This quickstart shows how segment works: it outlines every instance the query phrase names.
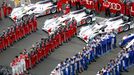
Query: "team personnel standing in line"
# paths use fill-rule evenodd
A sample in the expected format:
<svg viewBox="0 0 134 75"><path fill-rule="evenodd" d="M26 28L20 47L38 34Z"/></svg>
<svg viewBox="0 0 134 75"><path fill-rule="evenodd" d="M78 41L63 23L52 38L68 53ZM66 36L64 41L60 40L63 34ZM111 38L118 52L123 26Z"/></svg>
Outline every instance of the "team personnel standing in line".
<svg viewBox="0 0 134 75"><path fill-rule="evenodd" d="M90 42L83 48L82 52L78 52L77 54L70 58L65 58L67 59L63 62L62 62L59 64L57 66L51 73L51 75L71 75L77 75L79 73L83 72L83 71L88 69L88 64L92 62L96 62L96 57L99 57L103 54L110 51L110 49L113 49L112 46L111 42L113 41L109 39L112 39L108 37L112 37L112 36L109 32L107 33L102 33L102 35L99 35L94 38L96 39L94 39ZM103 48L103 46L102 44L104 43L106 47ZM104 69L102 70L106 72L106 68L102 68ZM102 39L105 39L104 42L101 42ZM105 52L103 52L103 50L104 48L105 50ZM58 68L59 69L59 70L56 70L54 70ZM100 72L98 73L102 73L104 72ZM60 73L60 74L59 73L59 71L60 70ZM109 42L110 40L110 44ZM58 74L57 73L58 71Z"/></svg>
<svg viewBox="0 0 134 75"><path fill-rule="evenodd" d="M7 17L7 3L5 2L3 2L2 6L4 17Z"/></svg>
<svg viewBox="0 0 134 75"><path fill-rule="evenodd" d="M41 63L40 62L43 58L48 56L50 53L54 51L54 49L61 45L62 43L68 41L68 39L72 38L76 33L77 31L75 26L77 26L75 22L76 20L73 18L71 22L72 26L72 28L68 28L71 26L69 25L62 27L64 28L59 28L59 30L55 32L55 33L51 35L47 38L46 39L42 38L41 41L36 43L36 45L32 45L32 49L31 47L30 50L25 50L25 48L23 53L24 54L20 53L19 57L17 57L17 71L18 74L22 74L26 71L24 70L27 70L34 67L34 65L35 67L37 63ZM72 68L68 65L70 65L70 61L68 60L63 64L61 65L65 67L62 67L63 71L63 73L68 74L72 71L71 70L70 68ZM85 70L87 66L86 67L85 62L81 62L84 67ZM60 73L56 71L60 71L57 69L53 72L55 72L58 74ZM84 56L82 57L81 55L81 58L85 58ZM86 61L85 59L84 61ZM78 62L80 62L79 60ZM15 59L16 61L16 58ZM77 69L78 71L78 68Z"/></svg>
<svg viewBox="0 0 134 75"><path fill-rule="evenodd" d="M107 66L104 67L100 70L102 71L100 71L95 75L107 75L105 74L112 75L121 75L122 73L120 72L125 72L123 71L128 72L128 70L127 69L132 66L133 66L134 62L131 61L134 61L133 57L134 59L134 43L132 43L129 47L125 47L119 52L117 57L115 59L111 59L109 63L108 62Z"/></svg>

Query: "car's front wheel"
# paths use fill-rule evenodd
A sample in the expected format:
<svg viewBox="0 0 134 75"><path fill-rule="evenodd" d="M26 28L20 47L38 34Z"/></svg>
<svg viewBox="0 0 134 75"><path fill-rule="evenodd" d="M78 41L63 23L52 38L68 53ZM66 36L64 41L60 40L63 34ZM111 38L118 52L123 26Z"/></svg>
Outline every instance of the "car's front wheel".
<svg viewBox="0 0 134 75"><path fill-rule="evenodd" d="M130 28L129 24L126 24L123 28L124 31L128 31Z"/></svg>
<svg viewBox="0 0 134 75"><path fill-rule="evenodd" d="M92 18L90 17L86 19L86 23L88 24L92 22Z"/></svg>
<svg viewBox="0 0 134 75"><path fill-rule="evenodd" d="M56 8L52 8L51 11L52 14L56 13L57 9Z"/></svg>

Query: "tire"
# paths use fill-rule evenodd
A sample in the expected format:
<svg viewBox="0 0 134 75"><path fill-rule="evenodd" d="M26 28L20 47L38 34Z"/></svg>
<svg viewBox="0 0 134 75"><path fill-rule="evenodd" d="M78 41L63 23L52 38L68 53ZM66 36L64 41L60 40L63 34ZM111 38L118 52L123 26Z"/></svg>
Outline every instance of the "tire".
<svg viewBox="0 0 134 75"><path fill-rule="evenodd" d="M90 17L86 19L86 23L88 24L92 22L92 18Z"/></svg>
<svg viewBox="0 0 134 75"><path fill-rule="evenodd" d="M123 27L123 31L128 31L130 28L129 24L128 24Z"/></svg>
<svg viewBox="0 0 134 75"><path fill-rule="evenodd" d="M57 9L56 8L52 8L51 11L52 15L53 14L57 12Z"/></svg>
<svg viewBox="0 0 134 75"><path fill-rule="evenodd" d="M95 14L97 13L93 10L91 10L90 15Z"/></svg>
<svg viewBox="0 0 134 75"><path fill-rule="evenodd" d="M134 20L134 18L130 16L128 20L129 22Z"/></svg>

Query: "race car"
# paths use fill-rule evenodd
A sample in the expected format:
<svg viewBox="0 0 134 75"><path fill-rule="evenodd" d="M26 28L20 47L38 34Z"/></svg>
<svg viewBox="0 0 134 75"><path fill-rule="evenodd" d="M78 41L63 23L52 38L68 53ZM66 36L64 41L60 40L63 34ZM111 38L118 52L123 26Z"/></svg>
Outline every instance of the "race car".
<svg viewBox="0 0 134 75"><path fill-rule="evenodd" d="M69 13L65 15L60 16L55 18L48 19L44 22L44 26L43 26L42 30L45 31L50 34L55 32L60 26L61 28L62 23L64 23L72 19L73 18L75 18L77 22L77 26L79 26L83 25L87 23L91 23L95 21L96 20L95 15L93 12L93 11L86 9L82 9L80 10L74 11Z"/></svg>
<svg viewBox="0 0 134 75"><path fill-rule="evenodd" d="M130 29L134 28L133 18L121 15L116 17L115 17L107 19L106 19L103 21L99 23L95 23L95 25L89 25L81 28L78 34L78 37L85 41L86 43L93 38L98 34L103 31L104 32L111 32L112 31L116 33L116 34L121 32L126 31Z"/></svg>
<svg viewBox="0 0 134 75"><path fill-rule="evenodd" d="M128 42L132 41L134 38L134 32L133 34L129 34L129 35L123 37L121 41L120 43L119 41L119 46L122 47L126 46Z"/></svg>
<svg viewBox="0 0 134 75"><path fill-rule="evenodd" d="M134 28L134 21L133 17L129 17L121 15L113 18L109 18L108 20L105 20L105 25L107 25L107 28L106 26L105 31L111 31L111 30L117 33L119 33L130 30L130 29Z"/></svg>
<svg viewBox="0 0 134 75"><path fill-rule="evenodd" d="M87 43L91 40L98 35L102 33L102 32L106 27L106 25L103 25L103 23L100 24L96 22L93 23L86 26L81 27L78 33L77 37L78 37L83 40L83 41Z"/></svg>
<svg viewBox="0 0 134 75"><path fill-rule="evenodd" d="M50 0L46 0L44 1L40 1L34 4L30 4L26 6L22 6L15 8L14 8L9 17L13 20L19 19L23 19L21 18L24 17L26 15L36 14L34 15L37 17L38 17L49 14L54 13L56 13L58 11L56 10L57 8L56 9L57 5L54 5L53 2L49 1Z"/></svg>

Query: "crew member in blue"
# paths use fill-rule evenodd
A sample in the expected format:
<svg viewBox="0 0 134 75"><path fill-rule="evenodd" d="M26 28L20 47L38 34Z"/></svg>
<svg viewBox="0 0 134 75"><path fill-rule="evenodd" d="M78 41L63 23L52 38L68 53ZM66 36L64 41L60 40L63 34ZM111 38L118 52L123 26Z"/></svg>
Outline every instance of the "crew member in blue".
<svg viewBox="0 0 134 75"><path fill-rule="evenodd" d="M101 47L103 54L106 53L104 41L105 40L101 38L101 41L100 42L102 46Z"/></svg>
<svg viewBox="0 0 134 75"><path fill-rule="evenodd" d="M102 70L103 71L103 75L107 75L107 70L105 66L104 66Z"/></svg>
<svg viewBox="0 0 134 75"><path fill-rule="evenodd" d="M107 32L104 36L105 41L106 45L106 52L110 50L108 42L109 40L109 36Z"/></svg>
<svg viewBox="0 0 134 75"><path fill-rule="evenodd" d="M95 48L93 46L90 51L90 60L92 61L96 61L95 58Z"/></svg>
<svg viewBox="0 0 134 75"><path fill-rule="evenodd" d="M123 64L122 62L123 68L123 70L127 72L128 72L127 67L127 59L125 55L124 54L126 52L123 52L123 60L122 58Z"/></svg>
<svg viewBox="0 0 134 75"><path fill-rule="evenodd" d="M108 35L108 46L109 50L113 49L111 48L112 44L112 37L110 33Z"/></svg>
<svg viewBox="0 0 134 75"><path fill-rule="evenodd" d="M84 53L82 56L83 61L84 65L84 70L87 70L88 66L88 58L86 54Z"/></svg>
<svg viewBox="0 0 134 75"><path fill-rule="evenodd" d="M112 40L112 48L116 48L116 34L113 32L111 32Z"/></svg>
<svg viewBox="0 0 134 75"><path fill-rule="evenodd" d="M66 75L70 75L70 64L71 63L67 62L65 68L66 66Z"/></svg>
<svg viewBox="0 0 134 75"><path fill-rule="evenodd" d="M107 40L103 34L101 39L103 40L102 44L102 48L106 54L107 50Z"/></svg>
<svg viewBox="0 0 134 75"><path fill-rule="evenodd" d="M71 75L75 75L75 67L74 58L75 57L71 58L71 63L70 61L71 65Z"/></svg>
<svg viewBox="0 0 134 75"><path fill-rule="evenodd" d="M120 71L120 63L121 65L119 58L117 56L116 63L116 67L117 67L116 71L116 75L120 75L121 74Z"/></svg>
<svg viewBox="0 0 134 75"><path fill-rule="evenodd" d="M61 69L63 73L63 75L66 75L66 67L65 66L67 65L63 62L61 62Z"/></svg>

